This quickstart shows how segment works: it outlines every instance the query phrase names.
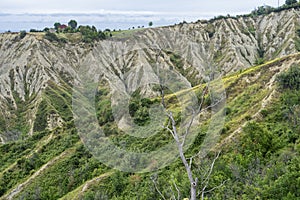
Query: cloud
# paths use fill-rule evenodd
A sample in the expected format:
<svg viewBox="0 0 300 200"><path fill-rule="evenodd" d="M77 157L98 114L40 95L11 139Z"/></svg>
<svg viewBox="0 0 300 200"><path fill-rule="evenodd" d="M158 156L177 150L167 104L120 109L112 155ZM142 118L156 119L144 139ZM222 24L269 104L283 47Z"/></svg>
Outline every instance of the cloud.
<svg viewBox="0 0 300 200"><path fill-rule="evenodd" d="M126 29L133 26L138 26L147 25L149 21L153 21L155 26L169 25L181 22L184 20L188 22L195 21L199 19L208 19L220 15L235 15L244 13L248 13L256 7L260 5L267 4L272 6L276 6L277 0L253 0L249 1L231 0L214 0L210 1L198 0L110 0L75 0L71 1L53 0L44 0L40 1L34 0L0 0L0 32L7 30L18 31L23 29L28 30L31 28L42 29L45 27L52 27L55 21L66 23L71 19L75 19L81 24L96 25L97 28L103 29L107 28L114 29Z"/></svg>
<svg viewBox="0 0 300 200"><path fill-rule="evenodd" d="M67 23L71 19L77 20L79 24L86 25L94 25L98 28L103 30L107 28L114 29L127 29L132 27L143 26L147 26L149 21L153 21L155 26L171 25L172 24L182 22L183 20L188 21L195 21L202 18L209 18L212 13L202 13L200 16L199 13L179 13L167 12L129 11L107 11L103 10L103 11L96 13L67 13L59 13L41 14L37 13L21 14L0 14L0 29L2 32L6 30L16 31L23 30L28 30L32 28L37 29L42 29L46 27L52 27L55 22Z"/></svg>
<svg viewBox="0 0 300 200"><path fill-rule="evenodd" d="M84 12L88 13L93 12L97 12L103 10L132 11L141 11L164 12L180 12L184 13L191 12L220 12L224 13L241 12L247 12L260 5L266 4L274 6L277 6L277 0L253 0L249 1L231 0L213 0L209 1L199 0L127 0L75 0L71 1L51 0L44 0L40 1L36 0L0 0L0 12L15 13L80 13Z"/></svg>

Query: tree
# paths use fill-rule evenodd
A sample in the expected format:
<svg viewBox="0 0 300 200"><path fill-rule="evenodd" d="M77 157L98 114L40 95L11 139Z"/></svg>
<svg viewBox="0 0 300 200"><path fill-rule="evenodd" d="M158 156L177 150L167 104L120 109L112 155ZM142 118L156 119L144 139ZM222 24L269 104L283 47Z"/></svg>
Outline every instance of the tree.
<svg viewBox="0 0 300 200"><path fill-rule="evenodd" d="M198 177L194 177L192 170L192 159L194 158L189 158L190 162L189 163L184 153L184 149L183 149L185 142L185 140L190 132L191 127L196 116L208 109L215 106L220 103L221 100L209 106L204 108L203 106L204 102L204 96L208 91L208 86L206 86L203 91L202 93L202 97L200 107L199 105L198 110L193 112L193 115L190 121L188 126L185 131L185 133L182 137L178 132L176 126L176 121L171 111L168 111L167 115L170 121L171 122L170 127L165 127L171 134L173 138L176 142L178 151L180 156L180 158L185 168L190 184L190 200L196 200L198 193L197 194L197 189L199 185L198 180L199 182ZM200 191L201 197L201 199L204 199L204 194L207 193L206 189L208 186L209 180L216 160L218 159L220 152L215 156L215 157L209 168L208 172L207 172L203 182L202 185L203 186ZM224 181L221 185L209 191L209 192L223 185L225 183Z"/></svg>
<svg viewBox="0 0 300 200"><path fill-rule="evenodd" d="M47 32L51 30L47 27L46 26L43 30L43 32Z"/></svg>
<svg viewBox="0 0 300 200"><path fill-rule="evenodd" d="M77 27L77 21L73 20L71 20L68 22L68 26L72 28L72 29L76 29Z"/></svg>
<svg viewBox="0 0 300 200"><path fill-rule="evenodd" d="M187 126L184 129L183 133L179 133L175 117L173 115L172 111L168 110L165 103L164 94L164 89L163 85L160 85L161 95L162 100L161 103L164 108L165 108L168 119L168 123L164 128L169 131L175 141L180 158L185 168L188 178L190 185L190 200L196 200L197 196L201 194L201 199L204 200L204 194L212 191L222 186L225 182L222 183L218 186L206 191L208 186L209 182L215 163L219 156L221 152L218 152L212 162L209 166L208 169L203 176L205 177L201 182L201 184L198 183L199 181L198 177L195 176L192 170L193 159L200 156L197 154L188 159L184 153L184 146L188 137L191 132L192 126L196 119L200 114L205 112L208 110L218 106L223 102L225 98L224 94L221 94L216 101L210 103L210 105L205 106L206 102L206 96L209 92L209 83L203 88L202 94L200 98L200 102L199 106L195 109L191 108L192 112L191 116L187 122ZM163 195L158 189L154 180L155 188L163 199L167 199ZM175 187L178 193L179 192L177 187L175 183ZM156 58L156 62L158 62L158 55ZM203 187L199 191L199 186Z"/></svg>
<svg viewBox="0 0 300 200"><path fill-rule="evenodd" d="M105 33L100 30L98 32L98 36L100 40L102 40L106 39L106 37Z"/></svg>
<svg viewBox="0 0 300 200"><path fill-rule="evenodd" d="M83 38L82 37L83 42L85 42L89 43L95 40L100 40L98 39L102 40L106 38L106 36L103 32L99 30L98 33L96 27L92 26L93 27L87 26L79 26L78 31L82 34Z"/></svg>
<svg viewBox="0 0 300 200"><path fill-rule="evenodd" d="M153 27L153 22L151 20L148 25L151 27L152 25Z"/></svg>
<svg viewBox="0 0 300 200"><path fill-rule="evenodd" d="M23 39L26 35L27 34L26 31L25 32L24 30L20 32L20 39Z"/></svg>
<svg viewBox="0 0 300 200"><path fill-rule="evenodd" d="M54 27L57 32L58 30L61 25L61 23L57 22L55 24L54 22Z"/></svg>
<svg viewBox="0 0 300 200"><path fill-rule="evenodd" d="M287 5L292 5L297 3L297 0L286 0L285 3Z"/></svg>

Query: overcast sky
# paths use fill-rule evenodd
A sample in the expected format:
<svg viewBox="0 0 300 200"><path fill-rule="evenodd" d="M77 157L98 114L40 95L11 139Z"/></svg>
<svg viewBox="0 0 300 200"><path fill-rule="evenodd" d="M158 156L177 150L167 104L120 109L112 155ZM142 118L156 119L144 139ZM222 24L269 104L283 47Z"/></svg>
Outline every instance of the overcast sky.
<svg viewBox="0 0 300 200"><path fill-rule="evenodd" d="M273 6L277 6L278 0L202 0L74 0L70 1L62 0L0 0L0 12L13 13L35 13L80 12L96 12L100 10L138 11L170 12L211 12L215 13L222 12L222 13L226 12L230 13L235 12L248 12L257 6L265 4ZM283 0L279 3L284 3Z"/></svg>
<svg viewBox="0 0 300 200"><path fill-rule="evenodd" d="M35 24L38 29L44 22L46 26L61 18L54 15L46 17L42 15L57 13L66 14L70 13L74 14L61 20L67 20L71 17L75 17L79 22L86 23L87 21L98 23L105 22L108 27L110 22L111 26L120 26L121 29L125 26L130 26L129 21L134 25L145 23L148 20L154 21L154 25L166 25L169 23L176 23L180 20L191 21L204 18L211 18L218 15L224 15L229 14L233 15L245 13L248 13L258 6L265 5L269 5L275 7L278 5L278 0L191 0L69 0L71 1L63 0L0 0L0 30L15 29L21 28L36 23L41 25ZM93 17L88 18L73 15L77 13L94 14L103 14L102 19ZM23 15L32 13L41 14L40 16ZM280 5L284 3L284 0L279 0ZM104 15L112 17L103 19ZM3 13L8 14L14 14L9 16L3 15ZM111 19L112 22L106 21ZM120 24L116 23L120 20ZM102 29L105 26L102 24ZM17 14L24 14L22 15L15 15Z"/></svg>

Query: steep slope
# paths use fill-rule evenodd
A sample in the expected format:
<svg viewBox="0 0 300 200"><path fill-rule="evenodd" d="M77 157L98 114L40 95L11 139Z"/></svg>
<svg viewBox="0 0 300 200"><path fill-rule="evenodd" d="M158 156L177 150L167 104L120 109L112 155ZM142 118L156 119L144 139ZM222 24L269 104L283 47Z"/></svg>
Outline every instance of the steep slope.
<svg viewBox="0 0 300 200"><path fill-rule="evenodd" d="M60 85L62 83L66 83L72 85L76 81L72 78L76 76L76 66L78 65L78 61L83 50L74 46L64 46L54 45L47 41L31 35L27 36L26 39L20 40L17 34L3 34L1 37L0 63L1 61L1 108L2 106L1 121L5 122L1 128L5 131L9 132L15 129L19 126L26 126L27 123L29 128L26 129L30 135L33 133L33 128L37 107L41 101L41 94L48 86L50 82ZM24 120L25 121L19 122L17 120Z"/></svg>
<svg viewBox="0 0 300 200"><path fill-rule="evenodd" d="M299 10L292 9L253 18L249 17L231 18L209 21L201 21L191 24L182 24L174 26L142 30L127 38L120 39L116 38L109 41L103 41L91 46L83 44L55 44L43 39L41 35L28 35L21 40L17 34L0 34L0 50L1 82L0 91L1 111L0 115L1 129L6 134L1 134L1 141L19 138L22 133L33 134L34 120L38 105L41 101L41 93L47 86L49 81L59 85L63 83L70 85L80 82L77 74L79 69L88 68L91 74L98 70L100 74L104 74L112 80L118 80L127 84L127 79L140 76L143 69L148 77L150 72L154 73L153 68L157 60L162 68L166 69L172 66L177 74L194 86L211 77L211 72L225 74L244 69L264 60L269 60L296 52L295 42L298 37L296 31L299 24ZM158 80L157 75L151 74L151 80ZM124 89L124 85L117 85L118 90ZM24 123L28 125L24 130L20 130ZM135 85L126 85L127 88L135 88ZM29 110L25 105L34 107ZM24 121L20 120L25 117Z"/></svg>
<svg viewBox="0 0 300 200"><path fill-rule="evenodd" d="M141 174L125 173L113 171L95 159L82 143L75 125L72 104L74 99L73 88L81 89L91 83L93 94L99 123L114 142L129 150L150 151L169 142L172 137L166 132L146 138L134 138L124 134L126 123L124 115L113 116L112 107L121 101L128 101L136 112L131 113L138 123L147 123L147 115L143 110L156 103L159 92L158 86L166 84L166 94L184 91L192 91L199 96L204 83L222 77L227 96L226 118L218 146L211 147L212 150L222 149L224 153L218 162L210 190L224 180L229 183L216 192L214 199L253 199L257 197L269 199L275 198L256 187L261 186L271 193L278 187L285 187L287 178L298 178L299 140L297 127L292 127L288 119L294 119L297 113L286 112L281 113L280 108L286 108L285 91L278 90L275 77L281 72L300 62L296 47L300 10L290 9L264 16L252 17L227 18L172 26L140 30L130 36L113 38L91 44L58 43L45 40L42 34L28 34L21 40L18 34L0 34L0 144L0 193L0 199L72 199L160 199L149 177L157 176L151 173ZM180 162L176 161L165 169L158 171L161 182L160 186L173 184L167 177L173 177L182 192L181 197L188 196L188 184ZM187 155L194 155L200 147L208 127L205 118L197 136ZM282 197L299 197L296 186L290 190L282 189ZM166 100L177 113L179 102L170 94ZM281 160L276 160L278 156L286 162L283 172L279 170ZM258 139L260 135L252 135L251 129L256 134L263 133L267 135L264 141ZM165 194L171 197L169 187L162 189ZM262 148L272 141L274 147ZM281 140L285 146L275 144ZM270 164L272 173L266 170ZM263 61L269 61L264 64L255 66ZM251 193L254 189L255 195Z"/></svg>
<svg viewBox="0 0 300 200"><path fill-rule="evenodd" d="M46 131L38 133L32 138L26 141L20 141L16 143L11 143L1 146L1 152L5 151L5 156L1 158L1 162L6 163L1 169L0 179L2 183L1 187L5 194L1 199L29 199L37 197L44 199L54 199L65 196L64 199L80 199L89 198L112 199L113 195L117 200L123 196L130 198L134 198L153 199L158 198L157 193L152 188L151 179L152 173L140 174L132 174L116 172L109 172L110 170L93 158L80 142L75 130L73 128L69 129L64 128L51 131ZM240 128L242 123L244 128L255 122L259 123L267 117L266 112L270 112L282 94L278 90L274 79L280 72L289 68L293 65L300 65L300 54L295 54L281 59L277 59L267 64L251 68L228 76L223 79L226 89L228 98L226 107L227 117L225 125L222 132L219 148L223 149L224 153L218 162L216 171L213 179L217 185L219 173L224 173L221 166L226 162L225 166L230 167L237 165L234 161L227 160L229 156L234 156L234 152L244 150L236 147L240 143L237 141L245 142L243 134L245 130ZM177 173L183 170L180 162L176 162L169 167L170 171L160 170L160 179L163 183L162 190L168 194L163 185L168 185L162 177L167 176L172 176L177 177L183 195L187 195L183 185L186 183L185 176L178 176ZM195 144L190 151L193 152L199 148L198 144L202 139L200 137L195 140ZM292 152L297 159L299 152ZM191 89L196 91L200 89L199 86ZM276 157L277 151L269 154ZM117 189L118 185L122 185L123 190ZM228 175L224 176L220 179L225 181ZM15 150L22 147L22 153ZM238 179L231 177L234 181L238 181ZM228 187L234 183L228 182ZM283 147L279 147L279 154L280 152ZM240 178L248 179L242 175ZM144 186L150 184L150 188ZM73 127L72 123L67 126ZM163 139L161 135L157 138ZM122 193L126 191L132 193ZM292 139L294 142L299 140ZM145 193L141 191L148 191Z"/></svg>

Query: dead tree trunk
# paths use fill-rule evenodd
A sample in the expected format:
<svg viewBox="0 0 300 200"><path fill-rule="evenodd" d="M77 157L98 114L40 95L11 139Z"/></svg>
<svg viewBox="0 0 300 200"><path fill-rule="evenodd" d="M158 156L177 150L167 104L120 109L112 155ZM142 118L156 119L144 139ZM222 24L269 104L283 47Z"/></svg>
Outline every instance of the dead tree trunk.
<svg viewBox="0 0 300 200"><path fill-rule="evenodd" d="M168 114L169 120L171 121L172 125L172 129L168 127L166 127L172 135L174 139L176 142L180 157L187 173L191 187L190 191L191 195L190 199L192 200L196 200L197 192L198 179L193 177L191 167L187 161L186 157L185 157L183 148L184 144L184 140L182 141L180 141L176 126L176 123L172 114L172 112L171 112L169 113Z"/></svg>
<svg viewBox="0 0 300 200"><path fill-rule="evenodd" d="M184 165L185 169L187 173L190 184L190 200L196 200L198 194L197 191L198 183L198 179L197 177L193 177L192 168L192 157L189 164L184 154L184 147L185 141L187 137L190 132L191 127L197 115L204 111L217 105L221 100L217 102L214 104L210 105L203 109L204 99L208 91L208 86L206 86L203 90L200 104L197 110L193 112L192 116L187 126L184 134L182 135L179 134L176 127L176 122L171 111L167 112L167 115L169 119L169 124L165 127L172 135L172 136L176 142L178 151L182 162ZM210 167L210 169L205 180L207 181L205 184L204 188L201 189L201 194L203 200L204 197L204 193L206 193L205 190L208 184L208 181L212 172L216 159L219 157L219 153L218 153ZM162 96L162 102L164 107L166 108L165 103L164 96Z"/></svg>
<svg viewBox="0 0 300 200"><path fill-rule="evenodd" d="M205 96L208 92L209 88L209 84L207 84L204 88L202 92L202 94L199 104L200 102L199 107L195 110L194 110L186 128L184 132L184 134L179 134L176 127L176 122L171 111L167 111L167 114L169 120L169 124L165 127L171 134L176 143L180 158L184 166L187 173L190 184L190 200L196 200L197 197L200 193L197 193L198 182L198 178L197 177L193 177L192 168L192 159L191 159L189 164L184 154L184 149L185 141L187 137L190 132L191 127L195 119L200 113L209 109L219 104L223 99L211 105L210 105L203 109L204 99L205 101ZM160 85L162 101L162 106L167 110L167 108L165 104L166 103L164 97L164 88L160 80ZM158 65L158 59L161 54L161 50L160 50L156 58L157 67ZM165 199L161 192L158 189L156 185L155 184L156 189L163 198L164 199ZM202 198L204 197L205 189L202 188L201 192L202 192ZM210 172L207 177L208 180L211 173L211 170ZM213 168L214 162L211 166L211 169Z"/></svg>

